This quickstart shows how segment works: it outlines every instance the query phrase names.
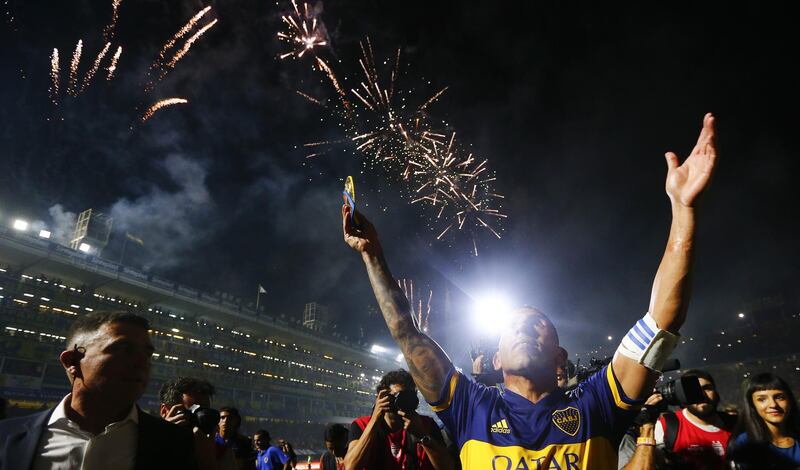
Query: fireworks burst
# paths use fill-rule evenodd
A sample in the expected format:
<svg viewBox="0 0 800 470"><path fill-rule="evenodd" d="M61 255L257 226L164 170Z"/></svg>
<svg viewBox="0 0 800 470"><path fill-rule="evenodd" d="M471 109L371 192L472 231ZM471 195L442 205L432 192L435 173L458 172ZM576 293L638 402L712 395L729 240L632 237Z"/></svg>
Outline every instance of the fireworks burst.
<svg viewBox="0 0 800 470"><path fill-rule="evenodd" d="M113 39L117 22L119 15L119 7L123 0L112 0L112 13L110 22L103 30L103 36L105 41L109 42Z"/></svg>
<svg viewBox="0 0 800 470"><path fill-rule="evenodd" d="M158 57L153 65L155 67L166 62L166 53L175 46L178 40L185 36L188 32L192 30L203 16L211 10L210 6L203 9L196 14L166 43L164 45L160 51Z"/></svg>
<svg viewBox="0 0 800 470"><path fill-rule="evenodd" d="M78 69L82 52L83 45L82 40L79 40L74 51L70 66L70 71L67 92L70 96L77 96Z"/></svg>
<svg viewBox="0 0 800 470"><path fill-rule="evenodd" d="M111 41L119 18L119 10L123 0L111 0L112 13L110 21L102 30L106 42L82 80L79 79L79 69L83 46L83 41L79 39L72 57L65 94L76 98L91 86L93 80L105 63L106 80L111 81L117 72L118 63L124 48L119 44L110 60L106 60L113 45ZM165 77L189 51L194 43L198 41L205 33L217 23L216 19L210 22L190 36L180 48L175 50L179 40L193 31L204 16L211 10L210 6L199 11L171 38L164 44L150 70L159 69L159 74L156 80L149 79L152 75L149 71L146 79L145 93L151 92L159 81ZM49 96L54 105L58 105L62 94L61 87L59 53L58 49L53 49L51 60L51 77L49 89ZM144 107L140 105L135 108L135 114L142 123L146 122L160 109L178 104L187 104L188 100L181 98L170 98L158 101L147 109L143 114L138 115Z"/></svg>
<svg viewBox="0 0 800 470"><path fill-rule="evenodd" d="M301 92L297 93L313 103L325 107L346 131L348 137L363 157L365 166L380 170L391 179L404 182L410 203L424 206L429 228L439 240L461 238L466 232L472 239L472 252L477 256L476 232L487 231L499 238L501 230L495 225L507 217L500 212L502 196L492 189L492 184L495 179L489 168L488 160L479 160L455 140L455 132L443 132L435 128L428 114L428 108L445 93L447 86L431 95L418 106L410 106L413 94L399 89L397 83L400 73L400 49L391 60L383 63L392 67L386 74L379 73L371 43L368 38L359 45L361 50L356 78L349 82L358 84L345 90L333 68L320 57L316 57L316 67L324 73L339 98L338 103L327 104ZM337 142L325 141L305 145L314 150L307 158L325 154L319 148Z"/></svg>
<svg viewBox="0 0 800 470"><path fill-rule="evenodd" d="M206 31L216 25L219 20L215 19L200 29L193 35L187 39L183 46L178 50L168 59L168 53L174 49L178 41L185 36L196 27L201 19L211 10L210 5L201 10L196 14L171 38L163 45L157 57L151 66L148 75L152 75L158 69L158 76L154 79L150 79L145 86L145 92L149 92L174 69L177 64L189 51L194 43L204 35Z"/></svg>
<svg viewBox="0 0 800 470"><path fill-rule="evenodd" d="M280 59L285 59L289 57L302 58L305 53L312 51L316 47L325 46L328 44L323 23L319 21L315 12L309 9L308 3L302 3L303 7L299 9L295 0L292 0L293 11L291 14L283 15L281 19L287 28L286 30L277 33L277 37L281 40L289 44L292 50L280 55Z"/></svg>
<svg viewBox="0 0 800 470"><path fill-rule="evenodd" d="M179 104L187 104L188 100L181 98L167 98L169 99L164 99L157 102L151 106L147 110L140 118L140 122L143 123L150 119L157 111L165 107L171 106Z"/></svg>
<svg viewBox="0 0 800 470"><path fill-rule="evenodd" d="M49 90L50 99L53 104L57 106L58 102L60 85L60 70L58 49L54 47L51 57L51 82Z"/></svg>
<svg viewBox="0 0 800 470"><path fill-rule="evenodd" d="M188 39L184 45L173 57L166 65L169 69L174 68L179 61L188 53L192 45L208 30L217 24L218 20L215 19L206 25L196 32L193 36Z"/></svg>
<svg viewBox="0 0 800 470"><path fill-rule="evenodd" d="M83 92L90 85L91 81L99 69L102 61L111 47L111 43L108 41L104 47L98 55L90 70L87 73L81 86L80 92Z"/></svg>

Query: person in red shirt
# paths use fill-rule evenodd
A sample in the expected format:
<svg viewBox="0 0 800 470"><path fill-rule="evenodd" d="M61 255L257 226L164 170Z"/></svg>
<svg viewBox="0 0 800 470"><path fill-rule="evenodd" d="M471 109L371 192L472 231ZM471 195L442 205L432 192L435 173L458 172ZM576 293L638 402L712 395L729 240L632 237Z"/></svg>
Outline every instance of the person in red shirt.
<svg viewBox="0 0 800 470"><path fill-rule="evenodd" d="M411 376L407 371L401 369L384 375L377 387L377 395L372 415L358 417L350 426L350 440L344 460L344 469L349 470L448 470L455 468L455 458L449 454L440 430L431 417L416 414L417 398L412 410L400 403L395 403L403 391L408 398L410 391L416 399L417 390Z"/></svg>
<svg viewBox="0 0 800 470"><path fill-rule="evenodd" d="M734 422L716 411L720 400L713 377L707 372L700 370L688 370L682 377L697 377L707 399L704 403L688 405L674 413L667 413L661 416L655 425L655 437L656 445L663 448L667 462L679 465L683 468L699 470L724 470L728 444Z"/></svg>

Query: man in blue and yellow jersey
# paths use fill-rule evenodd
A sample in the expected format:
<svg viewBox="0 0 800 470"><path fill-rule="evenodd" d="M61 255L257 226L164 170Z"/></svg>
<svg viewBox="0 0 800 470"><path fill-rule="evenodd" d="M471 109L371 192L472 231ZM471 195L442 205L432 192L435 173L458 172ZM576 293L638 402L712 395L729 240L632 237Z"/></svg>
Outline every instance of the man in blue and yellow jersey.
<svg viewBox="0 0 800 470"><path fill-rule="evenodd" d="M667 168L666 190L672 205L672 221L668 243L654 280L648 312L625 335L611 363L569 393L557 387L556 370L563 360L557 333L548 317L535 308L525 307L517 309L503 328L494 365L503 371L504 389L476 384L457 371L444 351L415 325L407 299L391 275L374 226L360 213L357 224L350 216L351 208L343 205L342 217L345 242L361 254L374 292L390 332L402 350L417 387L445 424L457 443L463 468L467 470L546 470L600 470L617 468L617 444L642 400L650 395L662 365L678 341L677 331L685 321L689 298L696 223L695 210L699 197L709 184L716 162L714 116L707 114L695 148L681 165L675 153L666 153ZM638 445L655 445L644 438Z"/></svg>

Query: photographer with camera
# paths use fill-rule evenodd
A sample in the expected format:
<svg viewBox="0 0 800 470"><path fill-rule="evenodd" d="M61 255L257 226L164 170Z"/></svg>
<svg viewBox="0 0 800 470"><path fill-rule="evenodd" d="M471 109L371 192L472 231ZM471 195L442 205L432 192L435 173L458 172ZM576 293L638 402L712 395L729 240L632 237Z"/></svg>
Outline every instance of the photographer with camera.
<svg viewBox="0 0 800 470"><path fill-rule="evenodd" d="M717 407L720 400L712 375L700 370L690 370L681 375L680 379L667 382L657 387L640 414L641 432L636 443L636 451L627 466L623 467L627 470L640 470L654 468L674 468L698 470L721 470L726 468L725 459L732 428L736 424L728 416L718 412ZM677 412L666 412L669 405L680 407ZM621 447L620 460L622 462L624 452Z"/></svg>
<svg viewBox="0 0 800 470"><path fill-rule="evenodd" d="M376 402L371 416L362 416L353 421L350 428L350 441L344 460L344 467L348 470L449 470L454 468L455 462L454 457L449 454L440 431L434 420L427 416L421 416L416 412L419 402L415 385L411 376L407 371L401 369L384 375L377 387Z"/></svg>
<svg viewBox="0 0 800 470"><path fill-rule="evenodd" d="M214 386L205 380L188 377L178 377L163 384L159 391L160 407L160 415L166 421L185 428L194 434L195 454L201 469L230 470L237 470L234 454L223 445L217 444L214 438L220 418L220 413L211 407L211 400L215 392Z"/></svg>

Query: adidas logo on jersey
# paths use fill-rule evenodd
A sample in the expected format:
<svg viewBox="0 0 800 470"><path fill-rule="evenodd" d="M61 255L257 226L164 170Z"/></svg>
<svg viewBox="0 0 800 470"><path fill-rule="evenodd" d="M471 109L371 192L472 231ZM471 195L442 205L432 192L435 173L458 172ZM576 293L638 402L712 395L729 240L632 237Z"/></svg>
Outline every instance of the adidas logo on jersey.
<svg viewBox="0 0 800 470"><path fill-rule="evenodd" d="M510 433L510 429L508 426L506 419L502 419L490 427L492 428L490 429L492 433L499 433L508 434Z"/></svg>

